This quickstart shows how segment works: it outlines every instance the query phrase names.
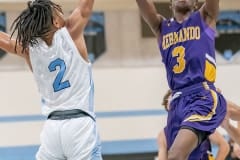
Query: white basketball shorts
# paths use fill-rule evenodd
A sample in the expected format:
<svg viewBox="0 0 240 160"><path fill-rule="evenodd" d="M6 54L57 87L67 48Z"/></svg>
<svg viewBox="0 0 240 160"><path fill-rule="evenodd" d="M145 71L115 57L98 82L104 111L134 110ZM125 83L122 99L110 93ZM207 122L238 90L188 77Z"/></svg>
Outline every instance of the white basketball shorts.
<svg viewBox="0 0 240 160"><path fill-rule="evenodd" d="M62 120L46 120L41 133L40 138L41 144L36 156L37 160L102 160L101 151L101 146L98 132L96 126L96 122L92 118L88 117L81 117L77 118Z"/></svg>

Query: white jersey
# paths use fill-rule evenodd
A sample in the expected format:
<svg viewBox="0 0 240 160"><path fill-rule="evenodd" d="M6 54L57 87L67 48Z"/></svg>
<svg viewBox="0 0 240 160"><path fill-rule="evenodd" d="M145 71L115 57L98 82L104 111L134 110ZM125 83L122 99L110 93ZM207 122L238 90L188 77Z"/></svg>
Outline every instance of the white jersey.
<svg viewBox="0 0 240 160"><path fill-rule="evenodd" d="M38 86L38 88L42 98L42 111L44 115L49 115L53 111L57 110L61 110L80 109L87 112L93 116L94 116L94 108L93 99L94 87L92 78L91 63L86 62L81 56L72 39L67 29L64 27L56 32L54 35L53 41L51 46L48 46L43 40L39 39L38 44L30 48L30 59L34 76Z"/></svg>

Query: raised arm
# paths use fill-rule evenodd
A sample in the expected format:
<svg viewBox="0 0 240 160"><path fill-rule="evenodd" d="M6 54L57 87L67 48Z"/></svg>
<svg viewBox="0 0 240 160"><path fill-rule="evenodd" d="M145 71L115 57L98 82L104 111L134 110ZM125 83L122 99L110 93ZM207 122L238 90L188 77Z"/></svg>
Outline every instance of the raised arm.
<svg viewBox="0 0 240 160"><path fill-rule="evenodd" d="M31 63L30 62L30 58L28 53L28 49L23 52L25 53L22 53L22 46L18 44L17 44L15 48L16 40L14 39L12 39L10 35L4 32L0 31L0 48L6 52L9 53L17 55L25 59L26 61L26 62L32 71Z"/></svg>
<svg viewBox="0 0 240 160"><path fill-rule="evenodd" d="M95 0L79 0L78 6L77 7L72 13L67 20L67 26L70 33L74 41L77 37L78 39L80 34L83 34L84 28L86 25L92 12L94 1Z"/></svg>
<svg viewBox="0 0 240 160"><path fill-rule="evenodd" d="M216 23L219 11L219 0L205 0L205 2L200 9L200 12L204 19L206 23L210 26L214 28L216 27Z"/></svg>
<svg viewBox="0 0 240 160"><path fill-rule="evenodd" d="M18 55L22 57L25 57L26 54L22 54L21 51L22 51L22 47L19 45L16 46L16 51L15 49L15 45L16 41L13 39L11 39L9 34L5 33L0 31L0 48L8 53L12 53Z"/></svg>
<svg viewBox="0 0 240 160"><path fill-rule="evenodd" d="M158 36L160 32L160 25L162 21L164 18L164 17L158 14L155 7L153 3L153 1L149 0L136 0L137 3L141 14L146 23L147 23L155 35L156 36Z"/></svg>

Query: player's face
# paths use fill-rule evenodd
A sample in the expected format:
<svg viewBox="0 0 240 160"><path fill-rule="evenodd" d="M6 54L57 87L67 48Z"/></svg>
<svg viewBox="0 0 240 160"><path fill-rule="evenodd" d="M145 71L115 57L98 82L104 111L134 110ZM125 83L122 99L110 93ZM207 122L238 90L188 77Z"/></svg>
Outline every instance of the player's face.
<svg viewBox="0 0 240 160"><path fill-rule="evenodd" d="M171 0L171 5L172 9L176 11L176 12L185 13L186 13L193 10L195 8L197 1L198 0Z"/></svg>

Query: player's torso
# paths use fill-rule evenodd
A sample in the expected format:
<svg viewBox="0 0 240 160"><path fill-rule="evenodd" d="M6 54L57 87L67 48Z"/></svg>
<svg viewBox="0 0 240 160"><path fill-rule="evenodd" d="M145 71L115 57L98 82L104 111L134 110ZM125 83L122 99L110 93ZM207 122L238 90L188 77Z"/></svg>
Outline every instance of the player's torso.
<svg viewBox="0 0 240 160"><path fill-rule="evenodd" d="M52 46L48 47L43 40L39 40L39 45L35 47L30 47L30 58L34 76L38 86L39 91L42 97L43 105L43 113L46 115L55 110L75 109L78 108L87 111L91 112L93 109L93 92L94 88L92 79L91 64L85 61L80 55L77 49L66 28L63 28L55 33Z"/></svg>
<svg viewBox="0 0 240 160"><path fill-rule="evenodd" d="M189 19L180 24L173 19L167 20L162 22L161 29L161 35L159 38L159 46L162 57L162 60L166 67L168 81L170 88L174 90L186 87L192 84L197 83L204 81L214 82L215 78L215 70L216 66L215 57L214 36L215 32L204 23L201 17L199 12L194 12Z"/></svg>

